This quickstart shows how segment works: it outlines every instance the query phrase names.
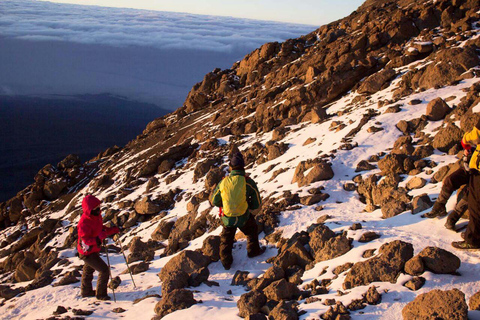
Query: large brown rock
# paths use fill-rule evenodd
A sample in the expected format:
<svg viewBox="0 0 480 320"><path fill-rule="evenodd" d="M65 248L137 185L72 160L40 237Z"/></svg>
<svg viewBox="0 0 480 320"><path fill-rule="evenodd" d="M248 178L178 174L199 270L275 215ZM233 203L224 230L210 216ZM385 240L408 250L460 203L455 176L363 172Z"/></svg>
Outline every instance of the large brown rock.
<svg viewBox="0 0 480 320"><path fill-rule="evenodd" d="M403 320L452 319L450 320L459 319L468 319L468 308L465 299L464 293L457 289L454 289L446 291L438 290L437 289L417 296L413 301L409 303L402 309Z"/></svg>
<svg viewBox="0 0 480 320"><path fill-rule="evenodd" d="M247 293L243 294L237 302L237 306L239 310L239 317L246 317L250 315L258 313L263 306L267 303L267 298L263 292L254 290Z"/></svg>
<svg viewBox="0 0 480 320"><path fill-rule="evenodd" d="M149 261L153 260L155 251L147 245L147 244L140 239L140 237L134 237L130 245L130 250L129 248L130 253L127 258L127 261L130 263L137 261Z"/></svg>
<svg viewBox="0 0 480 320"><path fill-rule="evenodd" d="M480 292L476 292L470 299L469 302L469 306L470 310L480 310Z"/></svg>
<svg viewBox="0 0 480 320"><path fill-rule="evenodd" d="M220 257L220 236L209 236L204 240L202 248L202 252L205 256L209 258L214 262L219 261Z"/></svg>
<svg viewBox="0 0 480 320"><path fill-rule="evenodd" d="M43 192L48 200L54 200L58 198L61 193L65 190L68 185L68 184L64 179L61 179L57 180L47 181L44 186L43 191Z"/></svg>
<svg viewBox="0 0 480 320"><path fill-rule="evenodd" d="M330 165L323 162L305 161L300 162L295 171L292 183L298 183L298 187L302 187L318 181L328 180L333 179L334 173Z"/></svg>
<svg viewBox="0 0 480 320"><path fill-rule="evenodd" d="M14 274L14 278L17 282L30 281L34 279L35 278L36 272L40 267L41 266L37 263L36 263L32 255L28 255L16 266L16 270Z"/></svg>
<svg viewBox="0 0 480 320"><path fill-rule="evenodd" d="M433 147L443 152L448 152L450 149L461 141L463 134L460 128L458 128L455 124L449 123L447 126L439 130L435 136L433 142Z"/></svg>
<svg viewBox="0 0 480 320"><path fill-rule="evenodd" d="M172 221L162 220L154 231L151 236L152 239L158 241L162 241L168 239L168 238L175 223L176 222Z"/></svg>
<svg viewBox="0 0 480 320"><path fill-rule="evenodd" d="M387 68L389 69L384 69L376 73L369 77L363 82L361 84L357 91L358 93L363 94L372 94L382 89L385 84L395 77L396 71L393 69Z"/></svg>
<svg viewBox="0 0 480 320"><path fill-rule="evenodd" d="M210 170L210 169L214 167L218 160L214 159L207 159L198 163L196 166L194 170L194 174L193 181L195 183L201 178L205 176Z"/></svg>
<svg viewBox="0 0 480 320"><path fill-rule="evenodd" d="M403 163L405 158L404 156L397 154L391 153L386 156L380 160L379 159L378 166L380 170L381 170L383 175L386 175L392 173L396 173L401 174L405 172Z"/></svg>
<svg viewBox="0 0 480 320"><path fill-rule="evenodd" d="M182 289L177 289L168 293L164 296L162 298L156 305L154 310L156 314L162 317L166 316L166 315L178 310L186 309L197 303L193 296L193 294L190 290Z"/></svg>
<svg viewBox="0 0 480 320"><path fill-rule="evenodd" d="M426 111L426 114L429 120L435 121L442 120L450 110L450 109L446 102L441 98L436 98L428 103Z"/></svg>
<svg viewBox="0 0 480 320"><path fill-rule="evenodd" d="M446 250L436 247L426 247L417 255L421 258L426 269L438 274L452 274L456 272L460 267L461 263L460 259L452 253Z"/></svg>
<svg viewBox="0 0 480 320"><path fill-rule="evenodd" d="M292 283L288 282L284 279L282 279L272 283L264 289L264 293L268 299L277 301L284 300L291 300L297 298L300 293L300 291L296 285Z"/></svg>
<svg viewBox="0 0 480 320"><path fill-rule="evenodd" d="M170 273L176 270L181 270L190 275L196 272L199 272L202 268L207 267L211 260L200 252L188 250L184 250L176 256L174 257L164 266L159 274L160 280L164 281L168 275Z"/></svg>
<svg viewBox="0 0 480 320"><path fill-rule="evenodd" d="M346 290L357 286L370 284L370 283L378 281L395 283L401 271L402 272L406 262L413 257L413 247L411 244L398 240L382 245L379 250L379 255L365 261L355 263L354 265L347 274L343 285Z"/></svg>
<svg viewBox="0 0 480 320"><path fill-rule="evenodd" d="M160 206L152 202L149 198L150 197L144 197L136 201L135 206L135 211L139 214L154 214L159 213L161 209Z"/></svg>
<svg viewBox="0 0 480 320"><path fill-rule="evenodd" d="M311 255L299 241L295 241L292 245L282 251L274 260L274 265L283 269L285 271L288 267L296 265L304 268L314 260Z"/></svg>

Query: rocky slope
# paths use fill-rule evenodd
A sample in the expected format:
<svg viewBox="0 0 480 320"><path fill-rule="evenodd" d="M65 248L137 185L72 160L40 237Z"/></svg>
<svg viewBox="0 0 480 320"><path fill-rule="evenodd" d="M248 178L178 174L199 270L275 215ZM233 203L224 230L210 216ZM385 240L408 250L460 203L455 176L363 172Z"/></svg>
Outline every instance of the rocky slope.
<svg viewBox="0 0 480 320"><path fill-rule="evenodd" d="M458 166L459 139L479 118L479 8L479 1L398 1L367 1L351 15L300 38L281 43L267 43L227 70L215 70L193 87L181 109L151 122L142 134L123 148L111 148L83 165L75 156L69 156L56 166L48 165L37 174L34 183L0 206L2 229L0 237L2 317L33 317L42 318L81 315L83 308L105 318L128 317L234 318L265 319L344 319L353 318L426 319L434 310L438 317L459 319L477 316L478 301L478 254L453 251L449 244L460 236L444 229L442 220L430 220L419 217L430 208L441 187L441 180ZM217 261L220 227L217 210L210 207L206 198L225 173L228 154L237 147L244 153L248 172L258 183L264 202L256 217L267 252L256 259L247 259L241 232L237 235L232 271L225 271ZM136 289L125 269L118 242L109 244L114 276L119 276L122 283L117 289L118 303L99 303L79 297L78 280L82 263L74 254L77 222L81 213L81 199L90 192L103 200L104 221L127 229L120 239L135 275Z"/></svg>

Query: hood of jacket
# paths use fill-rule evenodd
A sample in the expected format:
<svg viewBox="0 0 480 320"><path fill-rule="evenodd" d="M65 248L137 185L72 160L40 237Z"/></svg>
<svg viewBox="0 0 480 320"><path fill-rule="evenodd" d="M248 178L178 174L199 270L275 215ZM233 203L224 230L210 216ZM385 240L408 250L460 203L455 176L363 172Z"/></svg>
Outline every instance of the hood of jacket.
<svg viewBox="0 0 480 320"><path fill-rule="evenodd" d="M90 217L91 215L91 211L98 207L101 203L101 201L97 198L96 197L91 195L88 195L83 199L82 204L83 213L88 216Z"/></svg>

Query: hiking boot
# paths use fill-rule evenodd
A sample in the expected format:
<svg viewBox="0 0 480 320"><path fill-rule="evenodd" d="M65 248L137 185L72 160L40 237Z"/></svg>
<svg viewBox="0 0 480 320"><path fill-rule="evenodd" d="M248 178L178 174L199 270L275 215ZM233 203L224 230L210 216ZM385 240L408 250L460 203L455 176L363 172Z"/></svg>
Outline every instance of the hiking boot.
<svg viewBox="0 0 480 320"><path fill-rule="evenodd" d="M88 290L90 291L81 292L81 296L84 298L89 297L95 297L96 295L96 291L94 290Z"/></svg>
<svg viewBox="0 0 480 320"><path fill-rule="evenodd" d="M452 246L457 249L464 250L475 250L480 249L480 246L472 244L470 244L465 241L458 241L456 242L452 242Z"/></svg>
<svg viewBox="0 0 480 320"><path fill-rule="evenodd" d="M106 295L102 296L97 296L96 299L98 300L107 301L111 300L111 297L109 295Z"/></svg>
<svg viewBox="0 0 480 320"><path fill-rule="evenodd" d="M247 256L250 258L251 258L262 255L266 250L266 247L262 247L264 246L261 247L257 250L251 252L247 252Z"/></svg>
<svg viewBox="0 0 480 320"><path fill-rule="evenodd" d="M446 226L444 227L450 230L455 230L455 226L457 221L453 219L449 216L447 219L447 220L444 226Z"/></svg>
<svg viewBox="0 0 480 320"><path fill-rule="evenodd" d="M429 218L442 217L447 215L445 204L437 202L435 202L431 211L421 216L425 218Z"/></svg>

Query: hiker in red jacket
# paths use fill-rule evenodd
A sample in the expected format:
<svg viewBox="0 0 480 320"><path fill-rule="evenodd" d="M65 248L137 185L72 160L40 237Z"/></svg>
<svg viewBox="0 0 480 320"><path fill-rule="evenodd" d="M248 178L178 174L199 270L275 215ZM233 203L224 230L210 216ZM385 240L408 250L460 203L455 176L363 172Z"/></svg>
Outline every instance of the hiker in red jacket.
<svg viewBox="0 0 480 320"><path fill-rule="evenodd" d="M78 224L78 242L77 247L80 257L85 263L83 269L81 287L81 293L82 297L91 297L95 296L99 300L111 300L107 293L107 288L110 271L108 266L102 259L99 254L103 240L108 237L119 232L118 227L107 228L103 224L100 208L101 201L92 195L87 195L82 202L83 213ZM94 270L99 272L96 291L92 289L92 283Z"/></svg>

